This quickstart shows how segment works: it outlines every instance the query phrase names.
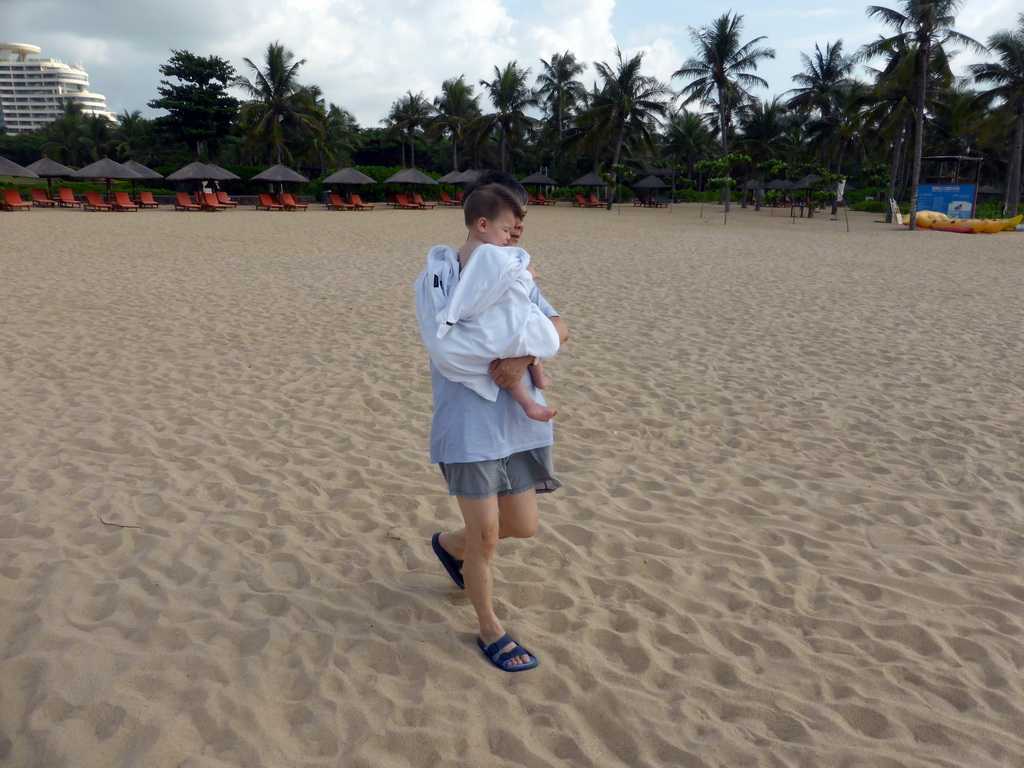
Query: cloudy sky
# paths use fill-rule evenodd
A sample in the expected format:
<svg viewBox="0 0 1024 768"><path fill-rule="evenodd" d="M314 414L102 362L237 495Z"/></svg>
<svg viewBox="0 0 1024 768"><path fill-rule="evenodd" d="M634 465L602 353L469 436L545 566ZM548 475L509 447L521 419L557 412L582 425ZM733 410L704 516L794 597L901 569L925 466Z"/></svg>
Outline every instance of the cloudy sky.
<svg viewBox="0 0 1024 768"><path fill-rule="evenodd" d="M168 3L127 0L0 0L0 40L41 46L41 56L84 65L89 74L92 90L104 94L112 112L140 110L145 116L159 115L145 104L158 96L159 70L175 49L222 57L248 77L247 57L260 65L269 42L279 41L305 61L300 80L321 87L328 101L350 110L362 126L377 126L395 100L409 91L435 97L443 80L464 74L470 83L494 79L494 68L514 59L537 75L541 59L550 60L553 53L571 51L583 62L613 61L616 45L628 56L644 50L644 72L680 88L671 75L693 52L689 31L730 10L744 15L744 41L764 34L778 56L757 71L771 85L765 95L781 93L792 87L790 76L802 69L800 54L841 38L848 53L886 31L864 13L869 4L839 0L740 0L719 6L687 0L375 0L174 0ZM1015 27L1021 0L964 0L958 15L957 29L983 42L993 31ZM979 58L963 53L957 61L960 66ZM879 6L898 7L898 0L875 0ZM595 75L591 65L583 78L589 87Z"/></svg>

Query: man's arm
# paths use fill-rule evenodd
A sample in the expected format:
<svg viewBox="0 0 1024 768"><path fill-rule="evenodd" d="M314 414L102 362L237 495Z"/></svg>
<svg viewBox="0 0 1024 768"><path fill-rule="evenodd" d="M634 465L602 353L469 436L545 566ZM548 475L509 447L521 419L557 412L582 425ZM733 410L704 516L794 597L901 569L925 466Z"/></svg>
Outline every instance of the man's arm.
<svg viewBox="0 0 1024 768"><path fill-rule="evenodd" d="M489 372L493 381L500 387L506 389L515 385L521 381L533 359L531 356L495 360L490 364ZM569 338L569 333L566 323L558 316L548 317L558 334L561 343L565 343Z"/></svg>

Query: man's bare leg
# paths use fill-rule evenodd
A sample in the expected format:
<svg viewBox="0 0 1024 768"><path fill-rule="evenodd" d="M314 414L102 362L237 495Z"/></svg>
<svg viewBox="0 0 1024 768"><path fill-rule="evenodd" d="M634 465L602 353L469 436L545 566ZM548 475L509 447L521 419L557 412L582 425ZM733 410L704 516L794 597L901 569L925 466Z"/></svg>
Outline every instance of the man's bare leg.
<svg viewBox="0 0 1024 768"><path fill-rule="evenodd" d="M479 626L479 638L487 646L504 636L505 632L493 608L493 581L491 565L500 535L500 507L496 495L485 499L474 499L458 496L457 501L466 526L461 530L463 547L462 558L464 562L462 571L467 593L476 612ZM519 656L511 661L512 666L531 662L530 656ZM454 539L455 535L442 534L442 538ZM454 557L458 554L446 548Z"/></svg>

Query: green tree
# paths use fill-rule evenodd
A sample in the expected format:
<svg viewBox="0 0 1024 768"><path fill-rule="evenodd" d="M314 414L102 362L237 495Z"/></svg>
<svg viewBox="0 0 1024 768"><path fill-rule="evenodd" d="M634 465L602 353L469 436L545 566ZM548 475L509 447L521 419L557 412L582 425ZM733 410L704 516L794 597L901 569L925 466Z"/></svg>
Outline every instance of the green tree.
<svg viewBox="0 0 1024 768"><path fill-rule="evenodd" d="M422 92L416 95L409 91L394 102L387 118L383 119L381 123L387 126L387 135L403 134L409 146L410 156L410 164L411 168L416 168L415 153L416 136L431 120L431 106ZM406 164L403 144L402 157L402 166Z"/></svg>
<svg viewBox="0 0 1024 768"><path fill-rule="evenodd" d="M628 60L624 59L620 50L616 48L616 61L613 66L605 62L594 63L602 82L600 96L592 109L607 126L612 150L611 167L616 169L627 136L639 145L654 149L657 130L660 126L659 118L668 115L672 91L655 78L641 73L643 53L639 53ZM616 171L616 183L609 188L608 209L612 206L612 193L616 186L618 175Z"/></svg>
<svg viewBox="0 0 1024 768"><path fill-rule="evenodd" d="M578 61L573 53L567 50L564 54L554 53L549 61L541 59L542 68L536 79L536 93L546 114L557 142L561 143L567 126L574 111L584 98L585 90L580 78L588 64Z"/></svg>
<svg viewBox="0 0 1024 768"><path fill-rule="evenodd" d="M934 2L922 2L918 0L901 0L898 10L880 6L869 6L866 11L869 17L877 18L897 33L867 46L865 50L868 57L879 51L885 53L889 48L889 43L897 38L903 41L914 56L913 82L915 86L914 107L914 154L911 181L910 230L916 229L916 217L924 142L924 118L926 109L929 78L932 62L939 50L952 46L965 46L984 52L984 46L954 30L955 14L963 0L938 0ZM943 55L948 55L948 50L943 50Z"/></svg>
<svg viewBox="0 0 1024 768"><path fill-rule="evenodd" d="M526 83L531 70L519 68L517 61L511 61L502 69L494 67L495 79L490 81L481 80L480 85L484 87L495 111L480 118L481 124L498 132L500 170L505 171L507 167L507 148L510 135L514 133L521 133L532 127L534 120L525 114L527 109L538 106L538 99Z"/></svg>
<svg viewBox="0 0 1024 768"><path fill-rule="evenodd" d="M324 135L324 111L318 104L320 93L319 88L299 83L298 72L306 59L296 61L294 53L277 41L269 44L265 53L263 70L248 58L243 59L253 76L253 81L241 76L234 78L234 84L249 98L241 107L239 116L249 150L263 148L267 153L267 159L273 163L280 163L293 155L287 146L289 138L303 133L308 137L322 140Z"/></svg>
<svg viewBox="0 0 1024 768"><path fill-rule="evenodd" d="M1013 119L1013 137L1003 205L1004 215L1015 216L1020 205L1022 152L1024 148L1024 12L1018 16L1018 25L1016 29L1002 30L990 36L987 42L990 50L997 58L996 62L971 65L971 72L975 80L995 85L986 94L987 99L1001 102L1001 111Z"/></svg>
<svg viewBox="0 0 1024 768"><path fill-rule="evenodd" d="M216 160L220 142L229 134L238 112L238 101L227 94L227 88L233 81L235 70L229 63L215 56L201 57L185 50L172 50L172 55L167 64L159 66L164 77L175 78L177 82L162 80L157 90L161 97L147 103L150 108L165 110L169 115L158 118L163 129L185 143L195 158L199 159L202 148L206 147L211 159Z"/></svg>
<svg viewBox="0 0 1024 768"><path fill-rule="evenodd" d="M81 140L85 133L85 116L83 107L77 102L65 100L61 115L50 123L40 128L39 132L44 138L43 152L58 162L69 165L82 165L81 159L85 156Z"/></svg>
<svg viewBox="0 0 1024 768"><path fill-rule="evenodd" d="M468 125L481 114L474 87L466 82L463 74L458 77L445 80L442 85L441 94L435 98L433 103L436 115L432 124L433 130L442 135L447 134L451 142L452 152L452 170L458 170L459 148Z"/></svg>
<svg viewBox="0 0 1024 768"><path fill-rule="evenodd" d="M134 159L144 165L150 163L154 155L155 147L152 135L152 121L144 118L139 110L129 112L126 108L123 113L118 116L118 122L113 135L114 145L114 152L118 157Z"/></svg>
<svg viewBox="0 0 1024 768"><path fill-rule="evenodd" d="M671 154L673 166L679 158L686 164L688 178L693 178L695 174L695 162L710 159L716 147L713 133L702 116L680 108L676 113L671 116L665 128L661 148L663 153Z"/></svg>
<svg viewBox="0 0 1024 768"><path fill-rule="evenodd" d="M766 37L762 36L741 44L742 15L726 13L707 26L691 30L690 35L698 53L672 75L689 81L682 90L684 105L697 101L707 104L716 102L723 155L729 155L729 131L732 107L750 100L748 87L767 87L767 81L752 73L763 60L776 57L773 49L758 46Z"/></svg>

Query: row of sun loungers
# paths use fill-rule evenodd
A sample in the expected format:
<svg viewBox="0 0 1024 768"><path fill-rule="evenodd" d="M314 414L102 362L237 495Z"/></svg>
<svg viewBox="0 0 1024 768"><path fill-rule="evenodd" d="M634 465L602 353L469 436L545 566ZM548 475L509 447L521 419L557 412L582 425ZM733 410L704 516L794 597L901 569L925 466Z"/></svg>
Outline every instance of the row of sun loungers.
<svg viewBox="0 0 1024 768"><path fill-rule="evenodd" d="M142 208L158 208L160 205L149 191L142 191L133 199L124 191L113 192L113 200L105 201L98 191L85 192L82 199L77 198L69 188L58 188L56 197L50 198L45 189L31 189L31 202L24 202L17 190L4 189L0 207L6 210L29 210L32 206L47 207L79 207L87 211L136 211ZM174 210L189 211L220 211L239 206L238 202L230 199L224 190L213 193L197 193L194 197L187 192L177 192L173 204ZM445 191L439 191L440 199L437 203L425 201L418 192L411 195L393 194L387 204L397 209L414 210L429 210L439 205L462 206L461 196L452 199ZM259 193L255 205L257 210L280 211L308 210L309 205L300 202L290 193L275 194ZM374 205L364 203L358 194L353 193L344 199L336 193L328 193L327 209L342 211L365 211L374 209ZM588 200L577 194L573 206L590 207L605 207L592 193ZM553 205L557 202L538 194L529 196L529 203L537 205Z"/></svg>

